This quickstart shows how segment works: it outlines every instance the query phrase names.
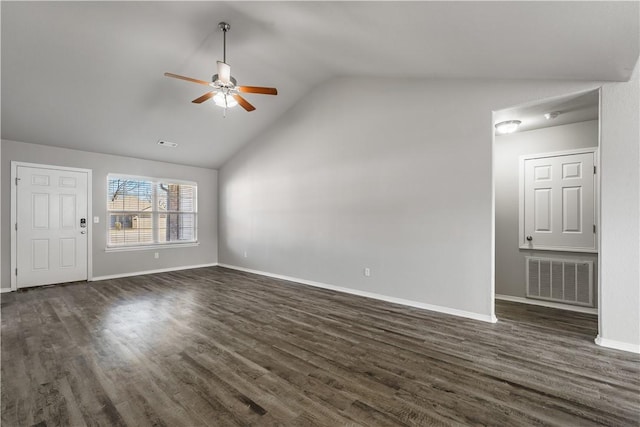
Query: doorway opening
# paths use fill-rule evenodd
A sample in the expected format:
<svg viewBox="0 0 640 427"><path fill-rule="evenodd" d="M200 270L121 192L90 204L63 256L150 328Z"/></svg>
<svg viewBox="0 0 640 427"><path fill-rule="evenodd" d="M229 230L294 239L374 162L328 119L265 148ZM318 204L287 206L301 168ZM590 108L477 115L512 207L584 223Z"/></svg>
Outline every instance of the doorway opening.
<svg viewBox="0 0 640 427"><path fill-rule="evenodd" d="M495 269L495 293L496 314L500 319L501 305L510 315L537 311L533 306L550 307L590 315L598 315L599 277L599 188L598 157L600 142L600 91L598 89L521 105L493 112L493 125L506 122L509 132L500 132L496 126L493 145ZM593 339L598 333L597 329L593 331ZM513 303L529 305L514 306Z"/></svg>

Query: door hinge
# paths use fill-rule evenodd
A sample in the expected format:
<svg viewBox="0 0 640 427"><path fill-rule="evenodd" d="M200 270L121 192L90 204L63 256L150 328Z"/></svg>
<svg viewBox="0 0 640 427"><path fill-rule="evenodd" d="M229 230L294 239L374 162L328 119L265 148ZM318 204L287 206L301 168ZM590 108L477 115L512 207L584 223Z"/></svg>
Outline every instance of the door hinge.
<svg viewBox="0 0 640 427"><path fill-rule="evenodd" d="M15 268L15 273L16 277L18 274L18 270L19 269Z"/></svg>
<svg viewBox="0 0 640 427"><path fill-rule="evenodd" d="M595 235L596 231L596 226L594 223L593 228L593 232Z"/></svg>
<svg viewBox="0 0 640 427"><path fill-rule="evenodd" d="M15 228L16 232L18 229L18 225L19 224L15 223Z"/></svg>
<svg viewBox="0 0 640 427"><path fill-rule="evenodd" d="M594 165L593 168L593 173L596 174L597 167Z"/></svg>
<svg viewBox="0 0 640 427"><path fill-rule="evenodd" d="M17 186L20 179L21 178L16 177L15 180L15 185Z"/></svg>

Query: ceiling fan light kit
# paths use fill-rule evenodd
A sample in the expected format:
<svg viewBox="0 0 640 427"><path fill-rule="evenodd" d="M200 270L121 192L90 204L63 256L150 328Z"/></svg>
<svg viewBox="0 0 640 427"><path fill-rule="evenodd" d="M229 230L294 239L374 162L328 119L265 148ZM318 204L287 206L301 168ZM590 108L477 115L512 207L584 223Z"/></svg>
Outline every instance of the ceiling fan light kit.
<svg viewBox="0 0 640 427"><path fill-rule="evenodd" d="M246 86L238 86L235 78L231 76L231 69L230 65L226 63L226 34L230 29L230 25L225 22L219 22L218 27L223 33L223 61L217 61L217 73L212 76L212 81L208 82L188 77L166 72L165 76L179 79L212 87L215 89L193 100L192 102L199 104L213 98L215 105L224 108L226 117L226 109L239 105L249 112L256 108L238 93L249 93L273 95L277 95L277 89L268 87Z"/></svg>
<svg viewBox="0 0 640 427"><path fill-rule="evenodd" d="M222 92L218 92L213 98L213 100L217 106L219 106L225 108L232 108L238 105L238 103L231 95L225 94Z"/></svg>

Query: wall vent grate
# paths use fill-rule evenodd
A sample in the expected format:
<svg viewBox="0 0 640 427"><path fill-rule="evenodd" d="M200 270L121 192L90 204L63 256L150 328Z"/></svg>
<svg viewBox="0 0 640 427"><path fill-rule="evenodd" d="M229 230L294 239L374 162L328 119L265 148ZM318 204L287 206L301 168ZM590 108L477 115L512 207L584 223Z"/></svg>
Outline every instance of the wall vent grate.
<svg viewBox="0 0 640 427"><path fill-rule="evenodd" d="M576 305L594 307L593 294L593 261L557 259L553 258L526 257L526 294L527 298L546 300Z"/></svg>

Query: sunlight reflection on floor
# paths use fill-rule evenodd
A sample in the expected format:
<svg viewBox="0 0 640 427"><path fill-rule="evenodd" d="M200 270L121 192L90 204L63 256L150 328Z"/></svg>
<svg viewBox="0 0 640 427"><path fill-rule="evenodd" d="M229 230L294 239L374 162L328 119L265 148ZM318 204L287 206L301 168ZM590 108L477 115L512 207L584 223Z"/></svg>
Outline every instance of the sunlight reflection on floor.
<svg viewBox="0 0 640 427"><path fill-rule="evenodd" d="M156 296L151 300L142 295L137 301L115 304L108 309L101 326L107 337L127 346L128 350L136 352L140 351L145 352L149 351L160 352L167 347L175 344L176 340L167 339L173 336L180 338L189 328L188 324L193 315L195 299L193 292L186 290L181 290L179 295L173 291L160 298Z"/></svg>

